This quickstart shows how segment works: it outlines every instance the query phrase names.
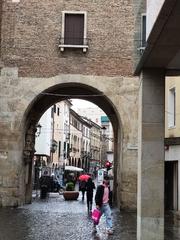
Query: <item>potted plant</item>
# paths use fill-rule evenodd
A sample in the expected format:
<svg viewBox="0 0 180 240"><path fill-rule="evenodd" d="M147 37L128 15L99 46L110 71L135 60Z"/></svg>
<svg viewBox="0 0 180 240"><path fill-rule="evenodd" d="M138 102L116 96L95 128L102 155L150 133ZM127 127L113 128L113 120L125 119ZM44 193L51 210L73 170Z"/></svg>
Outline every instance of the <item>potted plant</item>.
<svg viewBox="0 0 180 240"><path fill-rule="evenodd" d="M74 183L70 181L70 183L69 181L66 185L66 188L64 192L63 191L63 196L65 200L77 200L77 199L79 196L79 191L75 191L75 187Z"/></svg>
<svg viewBox="0 0 180 240"><path fill-rule="evenodd" d="M66 185L66 191L74 191L75 187L75 186L73 182L68 182Z"/></svg>

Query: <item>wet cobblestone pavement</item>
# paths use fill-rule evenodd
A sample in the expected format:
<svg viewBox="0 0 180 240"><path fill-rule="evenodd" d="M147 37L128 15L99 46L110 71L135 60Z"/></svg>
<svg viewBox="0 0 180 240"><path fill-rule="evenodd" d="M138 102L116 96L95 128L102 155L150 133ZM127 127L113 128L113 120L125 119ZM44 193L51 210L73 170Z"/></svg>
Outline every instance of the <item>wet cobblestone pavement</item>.
<svg viewBox="0 0 180 240"><path fill-rule="evenodd" d="M114 234L110 236L107 235L105 229L105 219L102 217L99 225L97 235L93 231L93 225L90 217L87 215L86 202L83 203L80 199L77 201L64 201L63 197L57 194L51 194L48 200L43 201L37 198L31 205L26 205L22 207L14 209L12 208L0 209L0 240L108 240L136 240L136 213L119 212L116 208L112 210L114 227ZM176 240L180 239L180 228L171 226L169 222L165 240Z"/></svg>

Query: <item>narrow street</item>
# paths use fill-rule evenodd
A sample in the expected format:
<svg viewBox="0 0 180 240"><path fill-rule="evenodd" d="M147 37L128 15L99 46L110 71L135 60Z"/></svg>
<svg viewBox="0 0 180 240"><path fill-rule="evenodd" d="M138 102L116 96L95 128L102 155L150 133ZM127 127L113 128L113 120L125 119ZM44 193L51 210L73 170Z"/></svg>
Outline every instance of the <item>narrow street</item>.
<svg viewBox="0 0 180 240"><path fill-rule="evenodd" d="M0 240L63 240L88 240L113 239L115 240L120 239L136 240L136 216L133 214L120 214L118 210L113 209L113 218L115 226L115 230L114 235L108 236L105 231L105 220L103 216L99 225L97 235L93 231L93 225L91 219L87 214L86 203L81 201L81 195L78 201L64 201L63 196L56 193L51 193L49 199L47 200L34 199L33 203L16 209L0 209Z"/></svg>
<svg viewBox="0 0 180 240"><path fill-rule="evenodd" d="M64 201L63 196L56 193L51 193L49 199L43 201L38 198L34 200L32 204L17 208L12 208L0 209L0 240L66 240L104 240L108 239L117 240L119 239L124 240L136 240L136 213L119 212L117 209L113 209L114 235L108 236L105 231L105 220L102 216L96 235L93 231L93 225L90 217L88 216L86 208L86 202L81 202L81 195L78 201ZM180 239L179 232L180 228L171 226L170 219L166 231L166 240L176 240Z"/></svg>

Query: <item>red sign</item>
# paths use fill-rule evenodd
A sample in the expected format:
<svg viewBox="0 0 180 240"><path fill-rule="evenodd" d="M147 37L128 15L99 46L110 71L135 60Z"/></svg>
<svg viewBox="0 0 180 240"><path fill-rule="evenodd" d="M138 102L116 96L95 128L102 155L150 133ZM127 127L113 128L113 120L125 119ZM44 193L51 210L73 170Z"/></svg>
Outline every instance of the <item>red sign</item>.
<svg viewBox="0 0 180 240"><path fill-rule="evenodd" d="M112 163L108 161L107 161L105 165L107 167L111 167L112 165Z"/></svg>

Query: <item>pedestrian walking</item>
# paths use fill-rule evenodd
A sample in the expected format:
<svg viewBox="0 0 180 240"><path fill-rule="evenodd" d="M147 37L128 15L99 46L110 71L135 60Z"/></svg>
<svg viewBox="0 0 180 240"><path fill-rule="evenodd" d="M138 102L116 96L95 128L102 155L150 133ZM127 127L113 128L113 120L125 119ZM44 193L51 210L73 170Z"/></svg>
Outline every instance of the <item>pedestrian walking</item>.
<svg viewBox="0 0 180 240"><path fill-rule="evenodd" d="M79 184L79 189L82 193L82 201L84 201L84 197L86 189L86 181L80 181Z"/></svg>
<svg viewBox="0 0 180 240"><path fill-rule="evenodd" d="M93 190L95 189L95 185L93 181L92 182L92 178L90 178L87 180L86 187L86 191L87 201L87 205L88 213L92 211L93 194Z"/></svg>
<svg viewBox="0 0 180 240"><path fill-rule="evenodd" d="M44 175L40 177L39 181L40 185L40 198L43 199L45 199L48 195L49 190L50 192L51 186L51 179L49 175L48 177L48 171L44 171Z"/></svg>
<svg viewBox="0 0 180 240"><path fill-rule="evenodd" d="M109 178L110 177L106 176L104 178L103 184L99 185L97 189L95 197L96 207L98 209L100 209L101 213L105 215L106 219L107 233L109 234L113 234L112 221L111 213L111 209L109 203L109 196L110 192L109 185ZM96 232L96 225L94 225L95 230Z"/></svg>

